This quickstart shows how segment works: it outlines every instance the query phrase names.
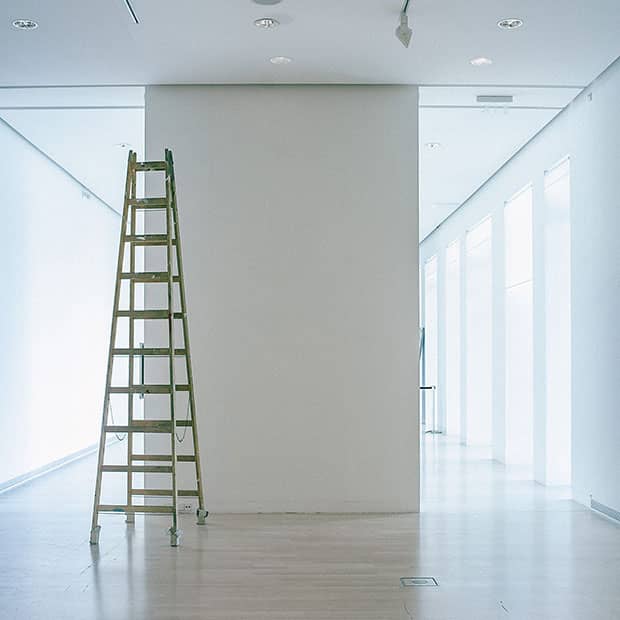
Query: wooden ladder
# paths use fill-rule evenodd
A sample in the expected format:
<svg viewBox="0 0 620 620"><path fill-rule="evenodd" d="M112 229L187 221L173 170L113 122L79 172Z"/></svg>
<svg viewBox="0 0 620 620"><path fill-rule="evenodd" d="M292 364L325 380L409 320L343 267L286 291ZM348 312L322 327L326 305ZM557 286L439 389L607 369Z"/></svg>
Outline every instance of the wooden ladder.
<svg viewBox="0 0 620 620"><path fill-rule="evenodd" d="M197 524L203 525L208 514L205 508L200 462L195 400L191 361L173 161L171 150L165 150L165 161L137 162L135 152L129 152L117 269L105 391L90 541L94 545L98 544L101 527L98 523L100 513L124 513L127 523L134 523L136 513L171 515L172 523L168 531L171 546L179 546L181 532L178 527L179 498L198 497ZM136 346L136 321L161 320L167 323L167 347ZM102 475L109 472L126 473L126 502L119 504L101 504ZM165 172L166 196L153 198L137 198L137 172ZM147 294L146 287L152 283L166 284L166 309L136 309L136 285L143 284L142 292ZM162 419L141 419L134 400L136 396L146 399L146 395L168 395L166 416ZM136 249L165 246L166 270L149 272L137 270ZM134 453L135 439L154 433L168 435L170 449L162 449L163 454ZM144 384L144 357L165 357L167 381L162 384ZM106 464L105 453L111 433L127 440L127 458L125 464ZM133 474L164 474L172 479L167 488L135 488ZM145 234L138 231L140 218L146 219L152 210L165 212L165 231ZM193 489L179 489L177 482L177 463L192 463L195 471L195 484ZM114 363L123 358L127 360L128 379L125 386L113 385ZM118 319L128 319L128 337L126 346L118 346ZM111 395L127 395L124 416L120 419L118 410L111 408ZM178 444L184 440L187 429L191 427L192 453L177 454ZM182 358L186 376L183 383L178 383L175 374L175 361ZM178 415L180 393L187 393L182 397L187 403L186 416ZM181 327L182 343L175 347L175 335ZM145 502L154 497L169 499L158 500L158 506ZM176 431L183 428L183 435L180 439ZM136 371L141 371L139 380L135 381ZM134 502L137 497L143 498L142 503Z"/></svg>

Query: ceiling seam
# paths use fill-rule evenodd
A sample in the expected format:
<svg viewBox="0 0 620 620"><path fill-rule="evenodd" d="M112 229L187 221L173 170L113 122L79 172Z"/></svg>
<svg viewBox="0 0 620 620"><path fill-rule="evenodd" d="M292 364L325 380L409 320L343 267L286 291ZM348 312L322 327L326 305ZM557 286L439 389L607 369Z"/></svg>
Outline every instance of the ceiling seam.
<svg viewBox="0 0 620 620"><path fill-rule="evenodd" d="M413 83L376 82L372 83L356 82L227 82L188 82L180 83L149 83L101 84L54 84L32 85L0 85L0 90L11 89L39 89L100 88L145 88L149 86L254 86L258 85L279 86L327 86L331 85L338 86L411 86L421 88L512 88L537 89L583 89L588 85L562 85L540 84L536 85L518 84L475 84Z"/></svg>
<svg viewBox="0 0 620 620"><path fill-rule="evenodd" d="M23 106L19 105L11 106L0 106L0 110L80 110L129 110L133 109L140 110L144 110L145 106L88 106L56 106L52 105L30 106Z"/></svg>
<svg viewBox="0 0 620 620"><path fill-rule="evenodd" d="M421 109L468 109L499 110L506 110L510 109L515 110L560 110L564 109L564 106L523 106L507 104L503 105L500 104L473 105L441 104L423 104L418 106Z"/></svg>

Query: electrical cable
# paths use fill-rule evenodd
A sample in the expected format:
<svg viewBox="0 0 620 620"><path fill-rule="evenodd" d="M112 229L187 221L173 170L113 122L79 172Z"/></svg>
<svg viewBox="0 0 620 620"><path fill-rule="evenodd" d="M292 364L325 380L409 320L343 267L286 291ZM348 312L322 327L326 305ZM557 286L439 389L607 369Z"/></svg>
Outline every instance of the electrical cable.
<svg viewBox="0 0 620 620"><path fill-rule="evenodd" d="M175 434L176 438L179 443L183 443L184 440L186 435L188 426L186 424L184 427L182 438L179 438L179 437L175 429ZM191 399L188 395L188 402L186 415L185 422L188 422L189 418L190 407L191 401Z"/></svg>
<svg viewBox="0 0 620 620"><path fill-rule="evenodd" d="M113 427L115 424L111 402L112 401L108 400L108 407L110 414L110 415ZM121 438L116 432L115 435L118 441L124 441L127 435L127 433L125 433Z"/></svg>

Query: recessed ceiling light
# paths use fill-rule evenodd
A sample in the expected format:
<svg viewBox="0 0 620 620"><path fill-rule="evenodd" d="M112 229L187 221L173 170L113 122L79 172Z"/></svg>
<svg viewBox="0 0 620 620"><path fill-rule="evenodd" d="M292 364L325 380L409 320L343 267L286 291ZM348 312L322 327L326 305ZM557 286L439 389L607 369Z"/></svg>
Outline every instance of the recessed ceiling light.
<svg viewBox="0 0 620 620"><path fill-rule="evenodd" d="M260 18L255 20L254 25L259 28L268 30L277 28L281 24L277 19L268 17L263 17L265 18Z"/></svg>
<svg viewBox="0 0 620 620"><path fill-rule="evenodd" d="M255 3L261 5L266 5L270 6L271 5L275 5L281 2L283 0L254 0Z"/></svg>
<svg viewBox="0 0 620 620"><path fill-rule="evenodd" d="M270 62L275 65L283 65L288 64L292 62L292 58L284 56L276 56L271 58L270 57Z"/></svg>
<svg viewBox="0 0 620 620"><path fill-rule="evenodd" d="M490 59L485 57L478 57L474 58L469 61L471 65L476 66L487 66L492 64L494 62Z"/></svg>
<svg viewBox="0 0 620 620"><path fill-rule="evenodd" d="M38 24L34 21L29 19L17 19L12 22L13 27L24 30L33 30L38 28Z"/></svg>
<svg viewBox="0 0 620 620"><path fill-rule="evenodd" d="M507 18L499 21L497 25L501 29L511 30L516 29L522 27L524 23L522 19L516 18Z"/></svg>
<svg viewBox="0 0 620 620"><path fill-rule="evenodd" d="M441 143L437 142L429 142L425 144L426 148L430 149L431 150L436 150L440 148L441 148Z"/></svg>

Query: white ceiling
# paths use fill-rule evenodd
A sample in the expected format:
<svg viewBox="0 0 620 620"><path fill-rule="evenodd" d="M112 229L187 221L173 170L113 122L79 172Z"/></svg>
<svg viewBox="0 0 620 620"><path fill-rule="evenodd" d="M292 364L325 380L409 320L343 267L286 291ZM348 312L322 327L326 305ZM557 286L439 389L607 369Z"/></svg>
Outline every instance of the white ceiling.
<svg viewBox="0 0 620 620"><path fill-rule="evenodd" d="M420 239L424 238L474 192L482 184L554 117L579 93L581 89L539 88L495 88L485 87L439 88L421 88L420 102ZM503 106L477 104L476 95L513 95L513 104ZM440 143L439 148L429 149L427 143Z"/></svg>
<svg viewBox="0 0 620 620"><path fill-rule="evenodd" d="M285 0L273 7L259 6L251 0L131 0L141 23L135 25L123 0L65 0L58 2L35 0L4 0L0 7L0 86L101 85L169 83L413 83L436 86L421 88L421 237L425 236L474 191L620 54L620 0L566 0L562 2L529 0L412 0L409 13L414 35L410 49L403 48L394 35L402 0ZM143 89L0 89L1 116L118 210L121 204L126 152L114 145L128 141L141 151L143 136ZM505 108L481 108L475 99L478 94L511 94L515 103ZM283 25L274 31L258 31L252 20L265 16L277 17ZM515 32L500 31L496 23L505 17L521 17L526 24ZM40 24L35 31L18 31L10 25L15 18L31 18ZM473 68L468 60L481 55L494 59L492 66ZM291 65L273 66L267 59L278 54L293 57ZM440 142L442 147L431 151L423 147L426 142Z"/></svg>
<svg viewBox="0 0 620 620"><path fill-rule="evenodd" d="M248 0L132 0L141 23L135 25L122 0L65 0L58 2L35 0L4 0L0 7L0 85L93 84L309 82L463 84L586 85L620 54L620 3L616 0L565 0L561 2L531 0L412 0L409 11L415 34L410 49L403 48L394 36L402 0L284 0L275 7L262 7ZM260 31L252 24L255 17L275 16L284 24L274 31ZM500 31L496 24L500 18L521 17L526 25L515 32ZM36 31L18 31L10 25L15 18L31 18L40 24ZM494 65L475 68L467 60L480 55L492 57ZM293 64L273 67L267 59L275 55L293 56Z"/></svg>

